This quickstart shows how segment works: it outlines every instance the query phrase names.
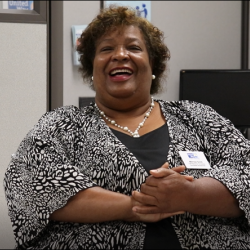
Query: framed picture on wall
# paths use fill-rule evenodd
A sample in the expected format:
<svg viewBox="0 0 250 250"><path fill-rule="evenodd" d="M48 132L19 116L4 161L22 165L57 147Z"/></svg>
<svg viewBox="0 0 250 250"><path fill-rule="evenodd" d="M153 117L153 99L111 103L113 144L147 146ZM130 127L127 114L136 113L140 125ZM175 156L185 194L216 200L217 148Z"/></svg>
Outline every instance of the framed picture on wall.
<svg viewBox="0 0 250 250"><path fill-rule="evenodd" d="M22 23L34 23L47 24L49 20L49 1L0 1L0 18L1 22Z"/></svg>
<svg viewBox="0 0 250 250"><path fill-rule="evenodd" d="M33 10L34 8L34 1L2 1L2 7L3 9L7 9L24 10Z"/></svg>
<svg viewBox="0 0 250 250"><path fill-rule="evenodd" d="M107 7L112 4L114 4L120 6L127 6L131 7L135 9L138 16L143 17L150 21L151 21L151 1L101 1L101 8L103 8Z"/></svg>

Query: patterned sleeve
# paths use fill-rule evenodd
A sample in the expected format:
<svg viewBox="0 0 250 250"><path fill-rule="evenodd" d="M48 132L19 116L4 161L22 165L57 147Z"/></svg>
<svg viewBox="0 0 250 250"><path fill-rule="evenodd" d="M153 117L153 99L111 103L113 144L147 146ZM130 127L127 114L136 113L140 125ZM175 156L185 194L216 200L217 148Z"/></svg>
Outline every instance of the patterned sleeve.
<svg viewBox="0 0 250 250"><path fill-rule="evenodd" d="M51 112L46 113L39 121L37 125L30 131L21 143L15 155L14 154L5 174L4 183L7 202L10 216L17 244L21 245L37 236L45 227L49 222L49 217L52 212L64 206L70 197L74 195L81 190L91 187L94 185L86 176L82 174L74 164L74 151L73 144L75 133L77 133L77 127L72 120L73 113L78 109L74 107L64 107Z"/></svg>
<svg viewBox="0 0 250 250"><path fill-rule="evenodd" d="M208 176L218 180L225 185L239 202L239 207L245 212L245 216L250 224L250 141L245 138L239 130L235 128L231 121L218 114L211 107L195 103L191 103L190 110L193 110L193 116L198 124L200 123L200 130L199 132L204 139L204 143L207 149L210 163L212 168L203 175Z"/></svg>

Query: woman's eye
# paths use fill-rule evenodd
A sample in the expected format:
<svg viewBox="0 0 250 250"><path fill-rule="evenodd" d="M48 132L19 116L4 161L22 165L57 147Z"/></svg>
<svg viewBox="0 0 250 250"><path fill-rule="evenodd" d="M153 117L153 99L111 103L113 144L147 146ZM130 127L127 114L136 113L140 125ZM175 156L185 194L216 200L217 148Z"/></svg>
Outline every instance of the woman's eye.
<svg viewBox="0 0 250 250"><path fill-rule="evenodd" d="M133 50L139 50L140 52L141 48L137 46L131 46L130 49Z"/></svg>
<svg viewBox="0 0 250 250"><path fill-rule="evenodd" d="M105 47L100 50L102 51L109 51L113 49L110 47Z"/></svg>

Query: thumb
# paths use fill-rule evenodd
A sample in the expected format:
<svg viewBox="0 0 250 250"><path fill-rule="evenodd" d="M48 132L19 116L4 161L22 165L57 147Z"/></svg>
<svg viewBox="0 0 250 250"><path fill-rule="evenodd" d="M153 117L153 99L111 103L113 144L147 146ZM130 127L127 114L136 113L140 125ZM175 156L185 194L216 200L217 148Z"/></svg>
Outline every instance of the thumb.
<svg viewBox="0 0 250 250"><path fill-rule="evenodd" d="M150 174L155 177L157 178L164 177L165 177L173 173L173 172L166 168L162 167L161 168L150 170Z"/></svg>
<svg viewBox="0 0 250 250"><path fill-rule="evenodd" d="M174 169L174 171L179 173L183 172L186 168L184 165L180 165L180 166L172 168L173 171ZM194 177L192 176L187 175L183 175L185 178L186 179L190 181L193 181L194 179Z"/></svg>
<svg viewBox="0 0 250 250"><path fill-rule="evenodd" d="M165 162L160 168L156 169L150 170L150 174L154 176L155 177L163 177L166 176L162 173L165 173L165 169L169 169L169 163L167 162Z"/></svg>

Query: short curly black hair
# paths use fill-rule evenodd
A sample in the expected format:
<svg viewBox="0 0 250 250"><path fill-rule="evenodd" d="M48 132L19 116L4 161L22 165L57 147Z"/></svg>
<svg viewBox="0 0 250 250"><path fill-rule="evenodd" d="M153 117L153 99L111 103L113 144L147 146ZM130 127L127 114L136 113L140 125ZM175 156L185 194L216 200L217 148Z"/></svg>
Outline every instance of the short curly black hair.
<svg viewBox="0 0 250 250"><path fill-rule="evenodd" d="M164 43L164 36L163 32L156 27L152 25L149 21L144 18L137 16L135 10L131 8L127 7L122 7L114 5L110 5L109 7L102 10L92 21L83 32L79 40L79 45L77 46L77 50L80 55L80 60L81 66L79 70L82 74L82 78L90 82L93 72L93 61L95 56L96 46L96 41L105 34L109 31L116 27L133 25L139 28L143 35L150 60L152 60L153 64L152 72L156 77L156 79L152 80L151 90L150 93L155 94L160 92L162 88L161 83L164 77L164 73L166 69L166 63L170 58L170 52L168 48Z"/></svg>

